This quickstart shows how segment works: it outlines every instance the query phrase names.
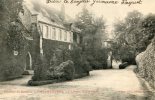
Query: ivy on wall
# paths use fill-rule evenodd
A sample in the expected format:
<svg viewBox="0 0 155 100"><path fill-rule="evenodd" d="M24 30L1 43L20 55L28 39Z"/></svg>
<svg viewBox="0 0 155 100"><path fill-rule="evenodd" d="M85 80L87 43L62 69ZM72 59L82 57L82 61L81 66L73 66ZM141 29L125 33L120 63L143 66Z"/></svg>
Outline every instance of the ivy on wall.
<svg viewBox="0 0 155 100"><path fill-rule="evenodd" d="M8 33L7 44L10 50L20 51L20 50L24 49L25 43L26 42L24 37L23 34L24 31L23 31L21 26L19 22L17 21L15 22L11 22L11 24L10 24Z"/></svg>

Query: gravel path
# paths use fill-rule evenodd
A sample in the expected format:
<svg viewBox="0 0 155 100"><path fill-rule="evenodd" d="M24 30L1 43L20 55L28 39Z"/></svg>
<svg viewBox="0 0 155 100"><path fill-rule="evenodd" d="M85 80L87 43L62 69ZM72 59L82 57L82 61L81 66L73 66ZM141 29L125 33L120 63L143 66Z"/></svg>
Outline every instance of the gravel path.
<svg viewBox="0 0 155 100"><path fill-rule="evenodd" d="M89 76L79 79L77 79L72 81L59 83L46 85L42 86L38 86L34 87L26 86L27 81L32 77L30 76L24 76L23 78L14 80L13 81L1 82L0 85L0 100L149 100L145 93L145 91L142 86L132 69L128 68L129 69L119 70L100 70L92 71Z"/></svg>

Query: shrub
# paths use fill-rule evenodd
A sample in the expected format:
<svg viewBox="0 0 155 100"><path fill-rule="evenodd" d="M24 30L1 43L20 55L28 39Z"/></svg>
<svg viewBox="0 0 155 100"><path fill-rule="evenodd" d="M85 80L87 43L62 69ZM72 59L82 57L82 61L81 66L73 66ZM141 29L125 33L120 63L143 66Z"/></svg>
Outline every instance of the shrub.
<svg viewBox="0 0 155 100"><path fill-rule="evenodd" d="M66 63L66 65L64 69L65 77L67 80L71 80L74 79L75 70L74 65L75 64L71 61L69 59Z"/></svg>
<svg viewBox="0 0 155 100"><path fill-rule="evenodd" d="M89 73L89 72L91 69L89 62L87 59L86 55L82 50L82 48L78 47L74 47L74 48L71 52L71 58L74 63L76 75L77 74L81 75L80 74L82 75L82 73Z"/></svg>
<svg viewBox="0 0 155 100"><path fill-rule="evenodd" d="M106 65L108 56L108 50L106 49L97 49L92 52L94 53L89 54L89 52L88 54L86 50L85 53L85 58L89 63L89 64L92 68L93 69L104 69L102 68L106 69L107 67L107 63Z"/></svg>
<svg viewBox="0 0 155 100"><path fill-rule="evenodd" d="M96 61L93 61L90 63L93 69L102 69L103 67L101 62L94 60Z"/></svg>
<svg viewBox="0 0 155 100"><path fill-rule="evenodd" d="M19 77L21 76L24 70L23 65L23 63L20 57L18 58L19 57L15 57L11 55L10 56L9 58L8 56L9 62L8 60L4 61L2 65L4 66L0 66L0 72L1 70L0 77L2 80L7 80Z"/></svg>
<svg viewBox="0 0 155 100"><path fill-rule="evenodd" d="M46 72L48 68L48 65L46 60L44 56L38 56L36 61L34 65L34 77L33 75L32 80L36 81L45 80L47 79L46 76L47 73Z"/></svg>
<svg viewBox="0 0 155 100"><path fill-rule="evenodd" d="M53 67L49 68L48 72L47 70L47 75L48 79L56 79L65 78L66 80L70 80L74 79L74 75L75 71L74 64L72 61L68 60L68 61L62 63L58 66Z"/></svg>

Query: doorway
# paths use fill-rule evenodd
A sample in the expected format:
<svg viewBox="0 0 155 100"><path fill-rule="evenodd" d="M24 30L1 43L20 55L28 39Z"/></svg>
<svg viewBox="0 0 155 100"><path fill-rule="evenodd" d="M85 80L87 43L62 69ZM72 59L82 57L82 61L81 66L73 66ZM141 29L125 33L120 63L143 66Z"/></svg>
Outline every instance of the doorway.
<svg viewBox="0 0 155 100"><path fill-rule="evenodd" d="M26 56L26 63L25 70L32 70L32 57L29 51Z"/></svg>

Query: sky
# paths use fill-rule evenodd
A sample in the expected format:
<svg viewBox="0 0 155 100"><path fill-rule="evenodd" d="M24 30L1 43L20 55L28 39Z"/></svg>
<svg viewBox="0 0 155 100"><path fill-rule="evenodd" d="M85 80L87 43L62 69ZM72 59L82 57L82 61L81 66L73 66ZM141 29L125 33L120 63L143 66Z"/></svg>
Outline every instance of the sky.
<svg viewBox="0 0 155 100"><path fill-rule="evenodd" d="M84 5L97 17L99 17L104 16L102 17L106 20L107 30L109 33L112 29L113 31L113 24L117 19L122 20L126 17L127 13L133 11L133 10L137 10L145 15L149 14L150 13L154 13L155 15L155 0L141 0L142 2L142 4L135 4L130 6L126 5L121 5L121 3L116 4L114 5L110 4L96 3L92 6L90 6L90 3L83 3L77 6L76 3L72 4L70 3L66 3L64 4L65 8L65 13L73 18L81 11ZM28 3L33 2L38 2L49 7L54 8L57 10L61 10L62 2L63 4L64 0L50 0L53 1L61 1L61 3L46 3L46 0L24 0ZM129 1L140 1L138 0L126 0ZM120 2L123 0L115 0ZM107 0L99 0L102 1L109 1ZM90 0L90 2L93 2L93 0ZM88 0L84 0L82 1L87 1ZM69 2L72 0L68 0ZM74 1L78 1L77 0L74 0ZM81 1L82 0L78 0L79 1ZM112 0L108 0L110 1Z"/></svg>

